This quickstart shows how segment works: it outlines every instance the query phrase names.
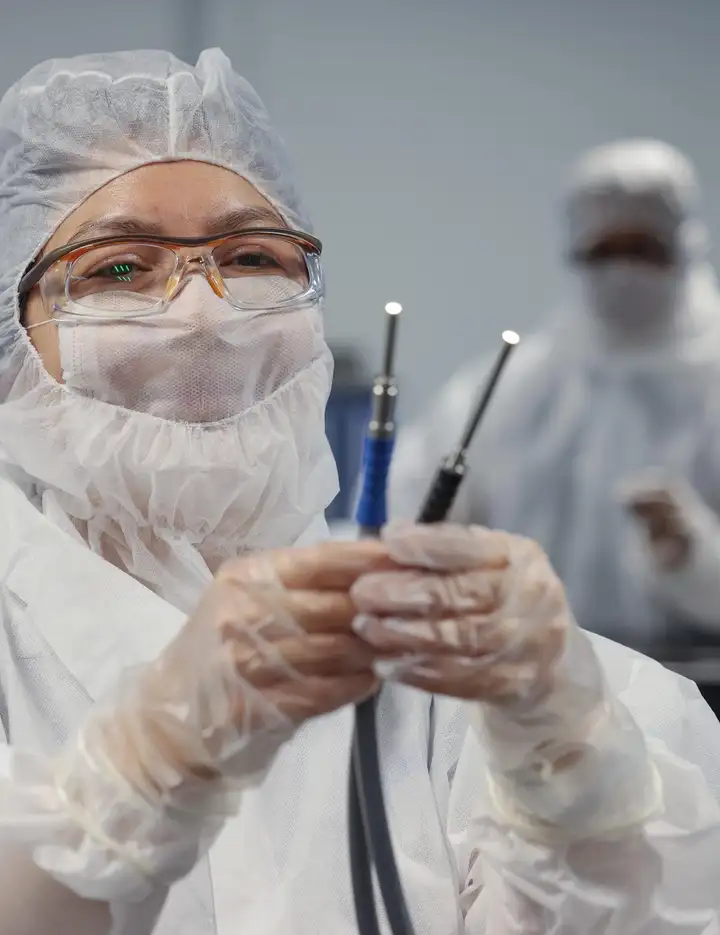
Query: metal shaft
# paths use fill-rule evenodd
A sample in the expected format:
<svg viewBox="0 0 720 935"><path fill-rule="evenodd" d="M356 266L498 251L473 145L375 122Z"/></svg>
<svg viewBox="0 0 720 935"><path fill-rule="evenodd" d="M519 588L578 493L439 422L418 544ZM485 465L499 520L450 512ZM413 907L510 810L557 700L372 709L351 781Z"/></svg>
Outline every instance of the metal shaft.
<svg viewBox="0 0 720 935"><path fill-rule="evenodd" d="M446 462L447 468L457 468L463 465L466 459L467 453L480 423L492 398L497 385L511 353L517 345L517 341L513 342L504 341L503 345L481 394L468 420L458 445Z"/></svg>
<svg viewBox="0 0 720 935"><path fill-rule="evenodd" d="M397 326L399 319L399 313L395 312L391 313L387 313L384 355L382 371L383 375L391 376L394 371L394 362L397 330Z"/></svg>
<svg viewBox="0 0 720 935"><path fill-rule="evenodd" d="M390 438L394 435L395 427L395 411L397 399L397 387L394 375L394 362L398 321L400 316L397 312L387 312L386 317L386 326L383 361L383 367L381 373L375 380L373 386L372 412L368 430L369 436L373 438Z"/></svg>

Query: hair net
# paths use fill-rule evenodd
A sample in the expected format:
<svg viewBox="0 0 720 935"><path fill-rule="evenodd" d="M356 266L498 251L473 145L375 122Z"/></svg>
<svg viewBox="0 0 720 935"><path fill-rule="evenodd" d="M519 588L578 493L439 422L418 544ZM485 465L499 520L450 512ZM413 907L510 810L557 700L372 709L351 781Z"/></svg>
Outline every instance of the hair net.
<svg viewBox="0 0 720 935"><path fill-rule="evenodd" d="M707 236L698 216L699 191L693 167L681 153L665 143L651 140L631 140L608 145L592 150L581 159L572 174L566 202L567 235L570 249L574 251L589 247L601 237L624 227L645 230L680 248L686 259L697 259L705 253Z"/></svg>
<svg viewBox="0 0 720 935"><path fill-rule="evenodd" d="M217 560L245 549L290 544L318 518L337 490L335 468L324 432L324 410L333 369L317 306L296 311L295 328L281 329L282 316L256 316L250 321L240 369L251 359L273 361L272 367L256 363L248 377L257 383L241 395L252 401L223 421L205 425L178 422L127 409L78 394L49 378L20 324L16 289L22 273L62 220L88 196L118 176L149 163L190 159L223 166L245 178L273 203L291 226L309 228L291 179L286 152L253 88L232 70L229 60L219 49L204 51L194 68L161 51L122 52L50 61L38 66L7 92L0 105L0 231L4 246L0 283L0 457L40 494L44 511L107 556L180 605L191 605L209 571L196 550L206 544Z"/></svg>

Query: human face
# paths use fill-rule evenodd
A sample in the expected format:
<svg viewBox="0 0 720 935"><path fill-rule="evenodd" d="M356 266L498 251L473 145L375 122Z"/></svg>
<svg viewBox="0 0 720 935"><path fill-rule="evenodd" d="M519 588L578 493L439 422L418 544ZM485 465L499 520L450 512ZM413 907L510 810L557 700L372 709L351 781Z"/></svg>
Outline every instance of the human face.
<svg viewBox="0 0 720 935"><path fill-rule="evenodd" d="M602 236L590 247L575 255L574 260L578 264L594 268L619 261L662 270L671 268L677 262L672 247L650 231L638 229L618 229Z"/></svg>
<svg viewBox="0 0 720 935"><path fill-rule="evenodd" d="M246 226L285 227L285 223L269 202L247 181L228 169L193 161L181 161L146 165L118 177L90 196L62 222L46 245L44 253L81 238L121 235L131 232L180 238L211 236ZM62 382L58 332L38 288L28 295L23 321L48 373L58 382ZM43 327L31 327L44 322Z"/></svg>

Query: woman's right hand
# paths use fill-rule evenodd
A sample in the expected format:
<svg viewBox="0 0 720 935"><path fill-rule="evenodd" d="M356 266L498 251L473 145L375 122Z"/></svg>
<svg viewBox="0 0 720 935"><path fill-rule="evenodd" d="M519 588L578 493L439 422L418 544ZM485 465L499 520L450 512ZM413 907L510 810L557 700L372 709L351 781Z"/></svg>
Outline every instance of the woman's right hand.
<svg viewBox="0 0 720 935"><path fill-rule="evenodd" d="M39 867L80 895L94 899L138 901L187 873L238 807L237 793L260 782L282 743L305 721L367 697L378 687L371 666L376 652L350 630L356 612L348 592L360 575L387 566L387 547L379 542L328 542L317 546L256 554L223 565L190 619L157 659L130 672L110 698L94 706L61 752L52 761L30 755L30 765L24 765L22 809L34 802L33 819L23 827L22 836Z"/></svg>
<svg viewBox="0 0 720 935"><path fill-rule="evenodd" d="M146 795L173 798L221 776L242 787L260 779L279 747L302 722L370 696L378 685L372 670L373 650L352 632L351 624L356 612L347 592L358 577L382 566L388 552L382 543L366 540L273 551L230 561L221 568L185 627L159 658L129 682L111 719L103 718L103 730L114 760L120 755L122 774Z"/></svg>

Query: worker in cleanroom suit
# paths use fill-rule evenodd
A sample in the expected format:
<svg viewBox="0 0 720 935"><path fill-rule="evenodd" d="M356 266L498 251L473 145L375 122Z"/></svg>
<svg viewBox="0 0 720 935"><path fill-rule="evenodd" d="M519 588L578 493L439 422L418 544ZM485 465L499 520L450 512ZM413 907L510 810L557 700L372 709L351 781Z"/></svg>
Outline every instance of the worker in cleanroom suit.
<svg viewBox="0 0 720 935"><path fill-rule="evenodd" d="M322 332L322 253L288 174L284 151L258 98L217 49L191 67L161 52L116 53L47 63L35 69L0 102L0 446L0 928L4 935L281 935L356 932L347 856L347 773L354 704L382 687L378 713L383 777L393 838L415 929L423 935L581 932L706 935L719 931L717 856L720 851L720 728L692 685L638 655L580 631L542 549L527 539L475 527L390 529L381 542L323 542L323 512L337 488L322 421L332 366Z"/></svg>
<svg viewBox="0 0 720 935"><path fill-rule="evenodd" d="M461 491L454 518L528 535L542 544L565 586L576 618L587 629L642 648L712 637L720 628L720 298L707 256L709 238L698 214L698 191L693 168L678 151L655 141L629 141L603 147L584 156L573 174L565 206L565 251L575 287L564 307L521 342L510 361L471 452L469 476ZM396 516L413 516L441 456L452 448L490 362L474 361L448 383L425 416L401 434L394 464L390 507Z"/></svg>

